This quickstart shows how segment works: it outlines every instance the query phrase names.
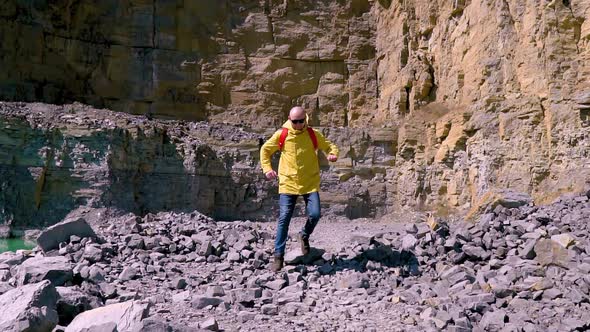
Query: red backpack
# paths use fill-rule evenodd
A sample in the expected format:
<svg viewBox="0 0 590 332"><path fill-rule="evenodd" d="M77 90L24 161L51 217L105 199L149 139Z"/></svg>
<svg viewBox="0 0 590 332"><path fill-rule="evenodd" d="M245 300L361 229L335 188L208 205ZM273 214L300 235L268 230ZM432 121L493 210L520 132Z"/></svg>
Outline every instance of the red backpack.
<svg viewBox="0 0 590 332"><path fill-rule="evenodd" d="M288 128L283 127L282 130L281 134L279 138L278 147L279 145L279 150L282 151L284 146L285 141L288 134ZM318 149L318 145L317 138L314 131L311 127L307 127L307 131L312 141L314 147L314 151Z"/></svg>

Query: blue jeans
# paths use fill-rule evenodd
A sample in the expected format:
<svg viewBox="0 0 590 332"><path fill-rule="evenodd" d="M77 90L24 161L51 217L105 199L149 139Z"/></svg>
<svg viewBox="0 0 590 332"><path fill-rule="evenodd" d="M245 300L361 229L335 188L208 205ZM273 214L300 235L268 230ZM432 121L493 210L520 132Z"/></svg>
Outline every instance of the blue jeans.
<svg viewBox="0 0 590 332"><path fill-rule="evenodd" d="M275 243L275 256L284 256L289 226L298 197L302 196L306 205L306 208L308 217L306 222L300 233L304 238L309 238L320 218L320 200L318 191L307 194L301 195L279 194L279 202L280 212Z"/></svg>

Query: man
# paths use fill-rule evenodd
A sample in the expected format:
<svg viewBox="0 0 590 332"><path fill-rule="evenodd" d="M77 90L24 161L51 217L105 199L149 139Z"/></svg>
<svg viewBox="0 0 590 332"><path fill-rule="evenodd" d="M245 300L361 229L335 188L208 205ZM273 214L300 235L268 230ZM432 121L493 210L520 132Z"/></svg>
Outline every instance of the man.
<svg viewBox="0 0 590 332"><path fill-rule="evenodd" d="M282 129L277 131L261 148L260 156L263 172L268 180L279 179L279 204L280 212L275 243L274 259L272 268L276 273L282 269L284 262L284 257L289 225L298 196L302 196L306 205L308 218L298 236L303 256L310 252L309 238L320 218L320 200L319 196L320 178L319 164L316 149L320 149L328 154L327 159L331 162L335 162L338 158L338 148L318 131L307 126L307 112L301 107L293 107L289 113L289 120L285 122ZM281 154L278 171L278 175L271 167L270 156L281 149Z"/></svg>

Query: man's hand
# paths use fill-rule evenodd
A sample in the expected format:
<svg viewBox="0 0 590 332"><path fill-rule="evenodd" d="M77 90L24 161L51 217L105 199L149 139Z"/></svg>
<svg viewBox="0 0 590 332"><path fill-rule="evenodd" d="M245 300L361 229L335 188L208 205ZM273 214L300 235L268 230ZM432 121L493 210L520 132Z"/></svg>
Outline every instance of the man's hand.
<svg viewBox="0 0 590 332"><path fill-rule="evenodd" d="M335 155L330 154L330 155L327 156L328 161L333 162L337 161L338 157Z"/></svg>
<svg viewBox="0 0 590 332"><path fill-rule="evenodd" d="M277 178L277 173L273 170L270 171L266 173L265 172L265 176L268 180L272 180Z"/></svg>

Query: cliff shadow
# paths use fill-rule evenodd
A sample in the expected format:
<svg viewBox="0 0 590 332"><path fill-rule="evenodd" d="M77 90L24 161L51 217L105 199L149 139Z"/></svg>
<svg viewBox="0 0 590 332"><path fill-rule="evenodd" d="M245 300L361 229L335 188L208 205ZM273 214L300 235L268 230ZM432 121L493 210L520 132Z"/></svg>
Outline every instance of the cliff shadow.
<svg viewBox="0 0 590 332"><path fill-rule="evenodd" d="M76 194L85 187L84 179L75 175L67 165L73 163L63 148L68 145L66 140L60 131L55 129L49 130L33 128L24 122L0 118L0 150L0 224L8 225L13 236L21 236L24 229L46 227L63 219L69 211L77 206L85 203L84 197Z"/></svg>
<svg viewBox="0 0 590 332"><path fill-rule="evenodd" d="M235 164L248 162L244 156L236 156L229 153L219 153L207 144L196 142L192 144L174 142L164 129L154 128L147 134L141 129L134 132L122 130L111 136L110 144L111 148L107 162L109 172L108 179L109 185L100 199L107 205L140 215L162 211L188 212L196 210L217 220L232 220L249 218L261 212L262 201L259 196L261 190L255 183L260 181L256 177L261 175L252 171L253 165L246 165L240 168Z"/></svg>

